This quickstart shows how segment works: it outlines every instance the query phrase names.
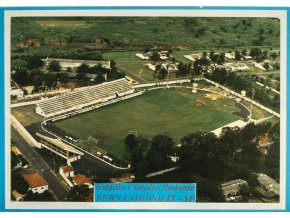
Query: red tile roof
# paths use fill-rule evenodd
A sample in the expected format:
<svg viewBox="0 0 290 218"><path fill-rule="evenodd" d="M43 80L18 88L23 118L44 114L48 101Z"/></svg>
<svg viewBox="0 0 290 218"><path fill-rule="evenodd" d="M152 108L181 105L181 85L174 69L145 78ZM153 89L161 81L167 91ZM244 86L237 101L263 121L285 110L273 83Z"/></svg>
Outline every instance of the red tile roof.
<svg viewBox="0 0 290 218"><path fill-rule="evenodd" d="M89 184L93 183L92 182L91 179L90 179L83 175L79 174L76 175L76 176L72 178L74 182L78 185L82 185L90 183Z"/></svg>
<svg viewBox="0 0 290 218"><path fill-rule="evenodd" d="M65 173L74 171L74 168L71 166L62 166L63 172Z"/></svg>
<svg viewBox="0 0 290 218"><path fill-rule="evenodd" d="M23 175L24 180L27 182L30 188L35 188L43 186L48 185L48 184L44 178L37 172L34 173Z"/></svg>

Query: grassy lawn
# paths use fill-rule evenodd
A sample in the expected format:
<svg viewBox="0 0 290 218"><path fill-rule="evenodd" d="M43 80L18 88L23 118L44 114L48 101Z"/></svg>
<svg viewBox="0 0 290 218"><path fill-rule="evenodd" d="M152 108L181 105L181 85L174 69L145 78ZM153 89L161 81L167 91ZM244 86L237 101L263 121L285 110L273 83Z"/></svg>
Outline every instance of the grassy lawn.
<svg viewBox="0 0 290 218"><path fill-rule="evenodd" d="M201 131L208 132L212 130L241 118L233 113L240 111L235 106L234 102L228 99L224 98L214 101L208 99L204 97L204 93L193 94L185 93L189 90L180 90L167 89L165 90L158 90L147 92L142 96L130 100L115 104L77 116L76 117L55 123L57 127L74 136L80 139L87 140L89 136L93 137L99 140L99 147L120 158L124 156L124 139L130 130L134 130L150 139L157 134L168 134L173 138L176 144L180 143L180 139L184 136L193 132ZM205 103L202 105L196 103L198 99Z"/></svg>
<svg viewBox="0 0 290 218"><path fill-rule="evenodd" d="M133 74L139 77L148 81L153 81L155 80L153 76L153 74L154 72L148 68L148 67L141 63L136 63L138 64L119 64L118 66L120 69Z"/></svg>
<svg viewBox="0 0 290 218"><path fill-rule="evenodd" d="M253 104L252 110L252 114L253 112L252 118L257 120L265 118L271 116L271 114L254 105ZM244 103L249 109L251 104L250 102L249 102L243 101L243 105Z"/></svg>
<svg viewBox="0 0 290 218"><path fill-rule="evenodd" d="M43 121L43 117L39 116L41 115L36 114L35 109L36 105L30 105L26 106L14 108L11 108L11 112L16 118L19 121L25 126L29 126L30 124L38 122Z"/></svg>
<svg viewBox="0 0 290 218"><path fill-rule="evenodd" d="M148 67L141 63L137 64L139 63L135 64L134 63L132 64L120 64L118 65L120 69L133 74L143 79L148 81L152 81L155 82L156 80L153 75L154 73L154 71L150 70ZM176 74L174 73L170 73L169 76L169 79L176 79ZM168 78L167 75L164 80L165 82ZM178 79L182 79L184 78L180 77Z"/></svg>
<svg viewBox="0 0 290 218"><path fill-rule="evenodd" d="M127 61L131 61L144 62L144 61L136 56L136 53L141 53L143 52L131 51L126 51L124 52L104 52L102 53L105 60L114 60L117 64L118 65L118 62Z"/></svg>

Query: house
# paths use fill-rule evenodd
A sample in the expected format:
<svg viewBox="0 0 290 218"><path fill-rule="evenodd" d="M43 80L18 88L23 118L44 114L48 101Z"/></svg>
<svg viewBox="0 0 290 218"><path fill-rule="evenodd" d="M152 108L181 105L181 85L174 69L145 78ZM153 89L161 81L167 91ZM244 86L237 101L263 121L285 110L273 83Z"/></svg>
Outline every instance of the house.
<svg viewBox="0 0 290 218"><path fill-rule="evenodd" d="M280 185L273 179L267 175L262 173L257 173L257 179L260 185L257 190L264 196L268 198L276 197L279 196L280 190Z"/></svg>
<svg viewBox="0 0 290 218"><path fill-rule="evenodd" d="M179 63L168 63L160 65L165 69L168 70L166 71L170 73L173 72L177 72L178 71L178 67Z"/></svg>
<svg viewBox="0 0 290 218"><path fill-rule="evenodd" d="M48 190L48 184L44 178L37 172L29 174L27 174L23 175L24 180L26 181L29 187L29 191L30 190L34 193L38 193L40 194L47 190Z"/></svg>
<svg viewBox="0 0 290 218"><path fill-rule="evenodd" d="M194 62L195 60L200 59L203 57L203 54L199 53L198 54L194 54L184 55L184 59L185 58L189 60Z"/></svg>
<svg viewBox="0 0 290 218"><path fill-rule="evenodd" d="M151 53L147 52L149 53L142 53L144 54L140 53L136 53L136 56L142 59L143 60L150 60Z"/></svg>
<svg viewBox="0 0 290 218"><path fill-rule="evenodd" d="M225 201L236 201L241 199L243 197L240 194L240 190L243 185L248 186L248 184L245 180L239 179L235 179L237 180L232 180L221 184L221 185L225 199L227 200Z"/></svg>
<svg viewBox="0 0 290 218"><path fill-rule="evenodd" d="M242 63L236 63L238 64L230 63L225 63L223 66L228 70L232 71L233 72L238 72L236 71L242 72L249 71L250 69L246 64Z"/></svg>
<svg viewBox="0 0 290 218"><path fill-rule="evenodd" d="M168 51L162 51L158 52L158 53L161 60L168 60L169 58L173 58L172 57Z"/></svg>
<svg viewBox="0 0 290 218"><path fill-rule="evenodd" d="M75 185L71 182L70 178L74 177L75 176L74 172L74 168L71 166L63 166L59 168L59 173L60 175L65 181L68 185L69 187L73 187Z"/></svg>
<svg viewBox="0 0 290 218"><path fill-rule="evenodd" d="M10 96L12 97L19 98L23 98L24 96L24 92L15 82L11 80Z"/></svg>
<svg viewBox="0 0 290 218"><path fill-rule="evenodd" d="M86 185L90 188L93 188L92 181L92 180L84 175L78 174L73 177L72 178L73 184L76 185L80 186L82 185Z"/></svg>
<svg viewBox="0 0 290 218"><path fill-rule="evenodd" d="M66 176L68 178L76 176L74 174L74 168L71 166L63 166L59 168L59 174L62 175Z"/></svg>
<svg viewBox="0 0 290 218"><path fill-rule="evenodd" d="M20 193L16 190L13 190L12 192L12 196L14 200L15 198L15 201L23 201L25 196L27 196Z"/></svg>
<svg viewBox="0 0 290 218"><path fill-rule="evenodd" d="M225 57L228 59L232 60L235 59L235 53L233 52L229 53L225 53Z"/></svg>

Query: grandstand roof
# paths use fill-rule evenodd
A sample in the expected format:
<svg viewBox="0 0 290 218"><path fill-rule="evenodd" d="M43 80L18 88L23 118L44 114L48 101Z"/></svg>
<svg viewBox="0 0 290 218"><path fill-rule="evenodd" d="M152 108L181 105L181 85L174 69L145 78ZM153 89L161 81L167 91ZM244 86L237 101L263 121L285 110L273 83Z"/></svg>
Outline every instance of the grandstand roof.
<svg viewBox="0 0 290 218"><path fill-rule="evenodd" d="M83 88L83 89L67 93L47 99L41 102L37 103L37 107L42 110L44 117L49 117L55 115L60 114L66 111L77 110L83 108L84 106L88 106L93 104L96 102L111 96L116 96L116 93L123 93L129 91L133 89L127 80L124 77L123 79L115 80L111 82L105 82L98 85Z"/></svg>
<svg viewBox="0 0 290 218"><path fill-rule="evenodd" d="M83 153L71 146L65 143L59 139L57 138L52 138L42 135L38 133L36 133L36 135L52 144L62 149L63 150L73 153L80 155L83 155Z"/></svg>

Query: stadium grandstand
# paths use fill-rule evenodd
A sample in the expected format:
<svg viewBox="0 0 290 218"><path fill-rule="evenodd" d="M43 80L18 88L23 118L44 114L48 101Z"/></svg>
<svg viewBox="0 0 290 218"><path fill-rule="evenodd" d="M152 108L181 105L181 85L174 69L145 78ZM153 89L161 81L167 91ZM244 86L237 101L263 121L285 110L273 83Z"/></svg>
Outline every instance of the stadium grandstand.
<svg viewBox="0 0 290 218"><path fill-rule="evenodd" d="M64 118L69 115L73 115L84 112L112 103L123 100L142 94L143 93L135 93L135 90L125 78L109 82L105 82L101 84L83 88L83 89L56 96L42 101L36 104L36 113L42 116L46 119L62 116Z"/></svg>

